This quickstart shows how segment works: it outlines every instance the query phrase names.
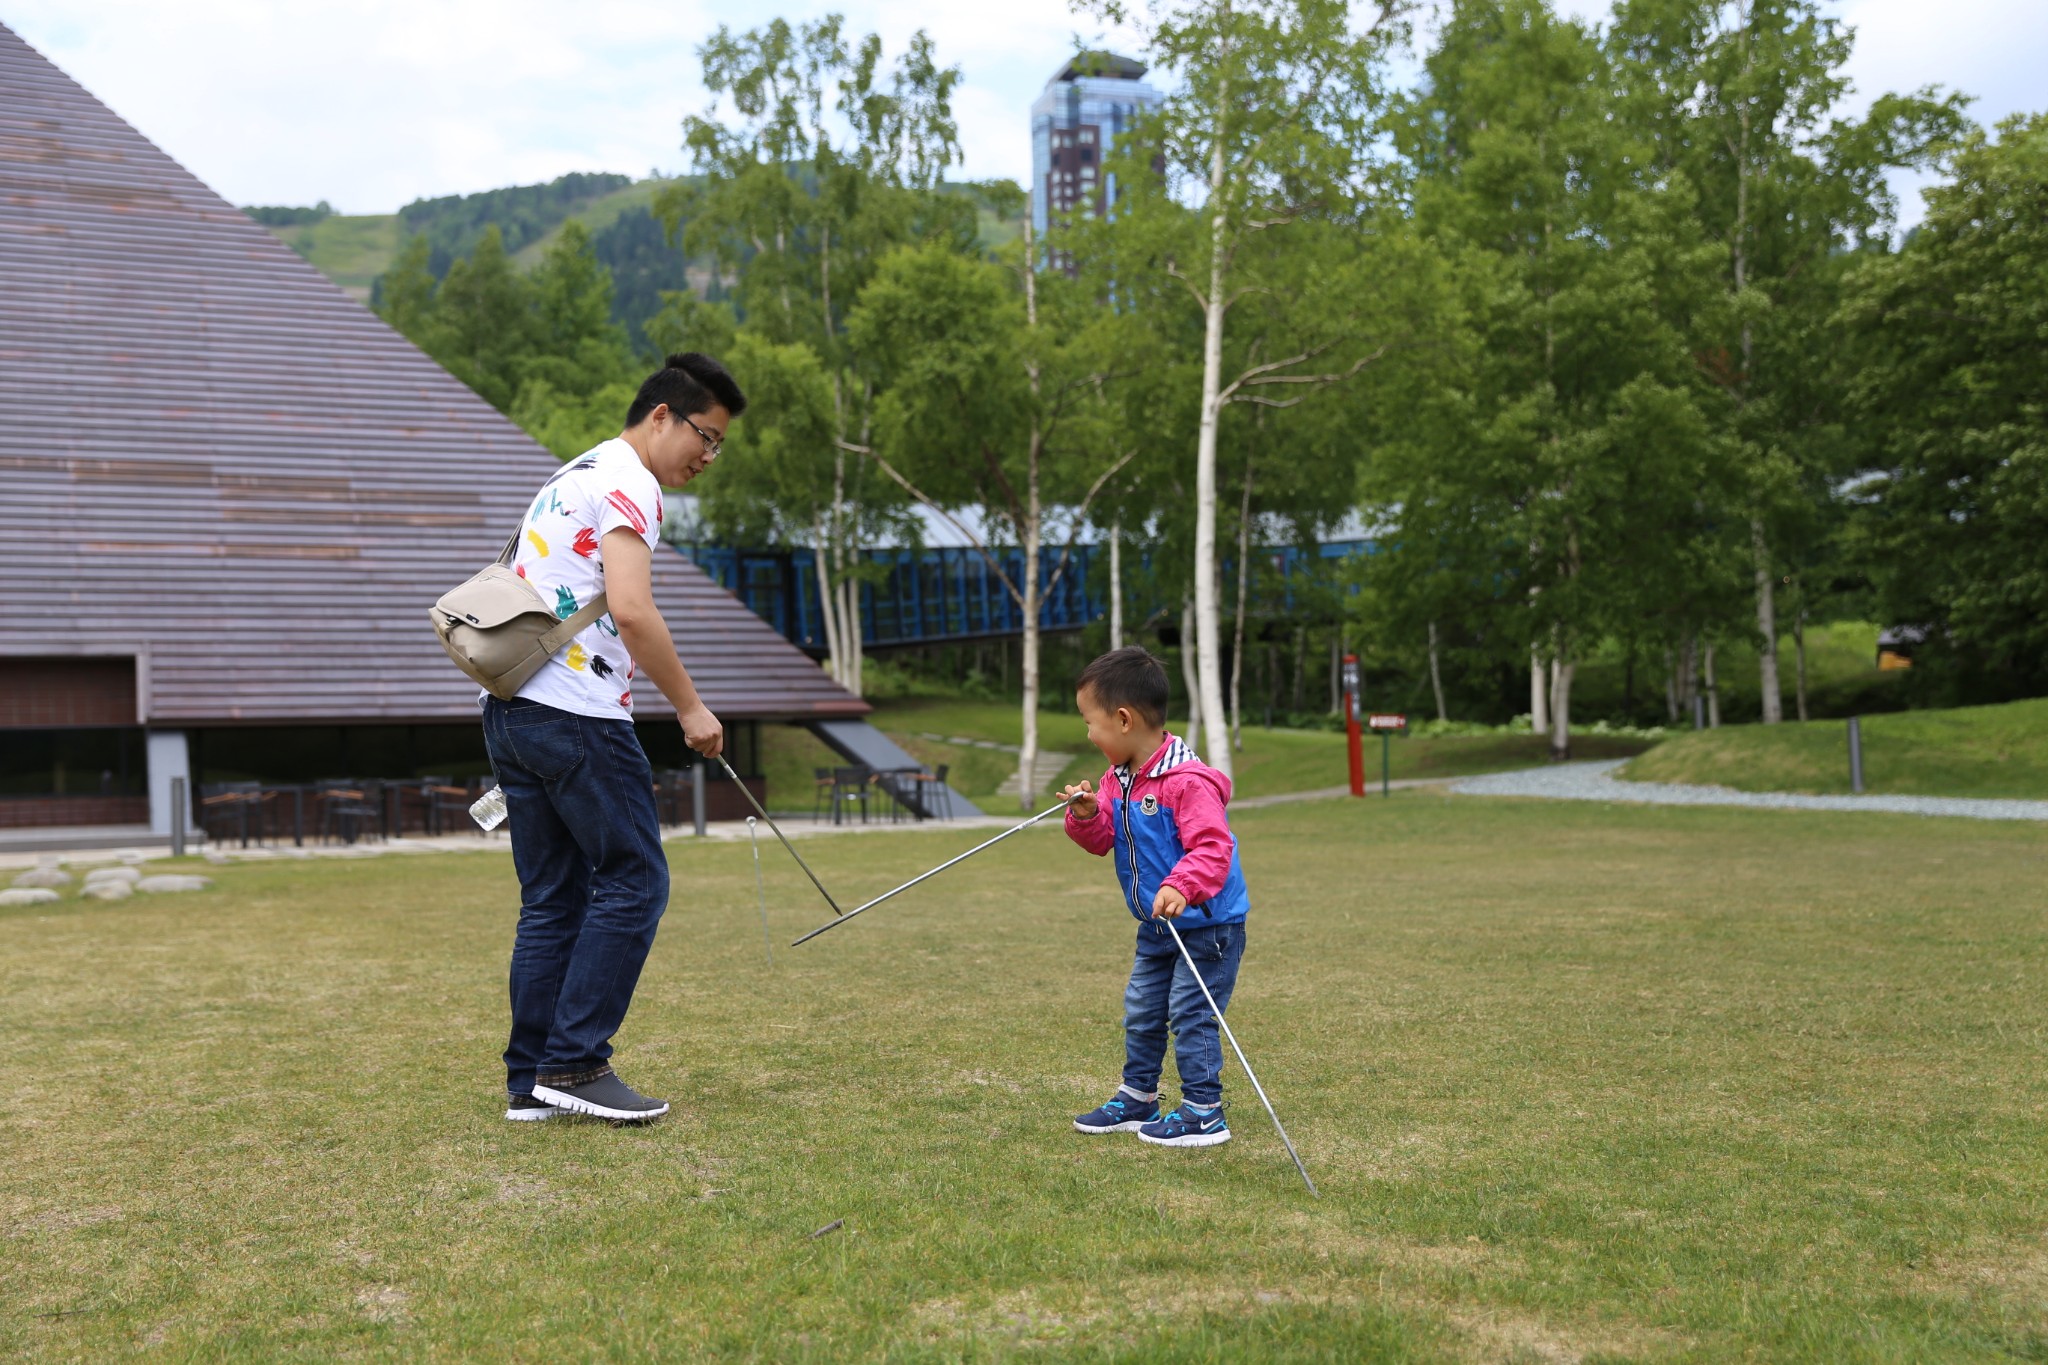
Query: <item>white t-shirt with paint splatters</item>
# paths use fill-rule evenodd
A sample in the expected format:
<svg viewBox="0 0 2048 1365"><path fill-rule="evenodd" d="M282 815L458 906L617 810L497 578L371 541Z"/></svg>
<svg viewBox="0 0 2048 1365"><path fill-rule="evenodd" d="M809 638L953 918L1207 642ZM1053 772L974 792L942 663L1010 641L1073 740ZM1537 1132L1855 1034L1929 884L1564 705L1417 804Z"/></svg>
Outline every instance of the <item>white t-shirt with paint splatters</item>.
<svg viewBox="0 0 2048 1365"><path fill-rule="evenodd" d="M623 527L638 533L651 549L659 543L662 509L660 485L628 443L616 437L581 455L538 493L528 512L512 566L554 604L558 618L566 619L605 587L601 545L607 533ZM579 633L573 642L557 653L519 690L519 696L567 711L605 719L630 718L635 667L608 613Z"/></svg>

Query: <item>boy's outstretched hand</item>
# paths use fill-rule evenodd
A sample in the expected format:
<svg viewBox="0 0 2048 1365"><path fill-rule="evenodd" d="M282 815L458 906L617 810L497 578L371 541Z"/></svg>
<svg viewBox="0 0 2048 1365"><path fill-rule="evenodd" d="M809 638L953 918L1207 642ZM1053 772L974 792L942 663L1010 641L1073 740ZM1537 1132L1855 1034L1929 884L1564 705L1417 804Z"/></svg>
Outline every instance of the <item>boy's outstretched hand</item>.
<svg viewBox="0 0 2048 1365"><path fill-rule="evenodd" d="M1182 893L1170 886L1162 886L1155 896L1152 909L1153 917L1169 919L1178 917L1188 906L1188 901Z"/></svg>
<svg viewBox="0 0 2048 1365"><path fill-rule="evenodd" d="M1098 812L1097 798L1093 795L1091 783L1086 779L1063 788L1061 795L1068 803L1068 811L1080 820L1092 820Z"/></svg>

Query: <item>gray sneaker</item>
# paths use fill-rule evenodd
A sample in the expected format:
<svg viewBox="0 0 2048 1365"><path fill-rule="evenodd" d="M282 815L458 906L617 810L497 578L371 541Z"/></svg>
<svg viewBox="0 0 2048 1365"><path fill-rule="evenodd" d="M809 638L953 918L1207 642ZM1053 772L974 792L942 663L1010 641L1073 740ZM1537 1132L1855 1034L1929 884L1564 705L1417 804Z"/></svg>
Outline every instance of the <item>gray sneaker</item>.
<svg viewBox="0 0 2048 1365"><path fill-rule="evenodd" d="M640 1095L610 1071L574 1086L555 1086L536 1084L533 1094L535 1099L558 1109L623 1122L640 1122L655 1119L668 1112L669 1105L665 1102Z"/></svg>
<svg viewBox="0 0 2048 1365"><path fill-rule="evenodd" d="M505 1118L509 1121L520 1122L543 1121L553 1118L559 1111L552 1106L537 1100L530 1094L509 1094Z"/></svg>

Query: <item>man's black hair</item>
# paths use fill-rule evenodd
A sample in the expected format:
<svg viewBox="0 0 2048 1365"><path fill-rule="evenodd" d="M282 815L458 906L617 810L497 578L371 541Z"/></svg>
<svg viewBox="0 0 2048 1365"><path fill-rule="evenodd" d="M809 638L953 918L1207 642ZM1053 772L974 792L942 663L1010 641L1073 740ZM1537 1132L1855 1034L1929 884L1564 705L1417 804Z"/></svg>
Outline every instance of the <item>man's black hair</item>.
<svg viewBox="0 0 2048 1365"><path fill-rule="evenodd" d="M1121 706L1129 708L1151 726L1158 727L1165 723L1170 693L1167 673L1162 663L1141 646L1132 645L1103 654L1089 663L1076 680L1075 692L1090 694L1097 704L1108 710Z"/></svg>
<svg viewBox="0 0 2048 1365"><path fill-rule="evenodd" d="M648 377L640 387L627 412L625 426L629 428L643 422L656 406L666 404L671 412L683 417L705 413L714 405L723 405L732 417L738 417L746 407L746 398L731 375L719 361L702 353L686 352L669 355L661 369Z"/></svg>

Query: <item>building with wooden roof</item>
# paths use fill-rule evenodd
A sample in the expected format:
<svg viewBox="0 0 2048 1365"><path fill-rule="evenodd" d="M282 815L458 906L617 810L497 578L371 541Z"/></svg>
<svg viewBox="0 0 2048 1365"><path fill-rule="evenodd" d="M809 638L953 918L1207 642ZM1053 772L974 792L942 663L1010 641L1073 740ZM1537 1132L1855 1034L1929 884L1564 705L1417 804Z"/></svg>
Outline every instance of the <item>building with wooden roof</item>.
<svg viewBox="0 0 2048 1365"><path fill-rule="evenodd" d="M11 31L0 25L0 480L9 507L0 522L0 574L10 605L0 616L0 824L168 824L169 780L234 776L296 781L318 775L395 776L481 757L475 689L447 662L426 621L432 600L491 559L556 460L386 324L177 164ZM680 556L656 556L656 594L703 695L728 724L860 717L868 706L831 683L815 663ZM635 710L680 743L667 703L642 681Z"/></svg>

